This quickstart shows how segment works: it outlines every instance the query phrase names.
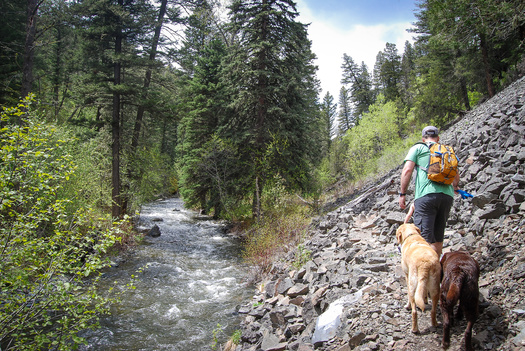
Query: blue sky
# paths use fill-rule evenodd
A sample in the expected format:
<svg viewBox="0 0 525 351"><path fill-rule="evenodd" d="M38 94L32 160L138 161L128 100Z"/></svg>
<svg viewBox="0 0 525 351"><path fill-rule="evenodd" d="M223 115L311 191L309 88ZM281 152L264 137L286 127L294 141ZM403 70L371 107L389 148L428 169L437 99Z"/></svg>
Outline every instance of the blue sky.
<svg viewBox="0 0 525 351"><path fill-rule="evenodd" d="M322 89L321 98L329 91L337 103L341 86L340 82L342 74L341 66L344 53L352 57L356 63L365 62L371 72L375 62L375 58L378 52L384 50L387 42L396 44L399 54L403 53L405 40L412 41L413 34L406 31L415 21L416 0L296 0L298 10L300 14L298 20L303 23L310 23L309 30L309 37L312 42L312 48L318 58L316 63L319 68L318 75Z"/></svg>

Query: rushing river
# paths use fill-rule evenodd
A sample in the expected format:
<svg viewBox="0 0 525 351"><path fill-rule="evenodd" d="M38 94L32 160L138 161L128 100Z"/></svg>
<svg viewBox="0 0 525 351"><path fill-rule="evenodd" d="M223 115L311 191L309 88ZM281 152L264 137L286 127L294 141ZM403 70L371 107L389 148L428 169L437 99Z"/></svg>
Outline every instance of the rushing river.
<svg viewBox="0 0 525 351"><path fill-rule="evenodd" d="M111 316L103 317L100 329L86 333L88 345L81 350L158 350L191 351L210 350L214 340L213 332L219 323L225 331L219 339L222 343L239 326L239 318L236 312L237 306L248 299L254 292L245 285L245 271L241 265L240 247L237 241L223 233L219 224L210 220L198 220L197 213L184 209L181 199L167 199L144 206L140 214L139 226L142 230L158 224L162 234L158 238L147 238L126 261L106 272L103 281L108 285L117 280L118 289L124 291L121 303L112 307ZM135 283L136 289L132 290L125 288L132 274L138 278Z"/></svg>

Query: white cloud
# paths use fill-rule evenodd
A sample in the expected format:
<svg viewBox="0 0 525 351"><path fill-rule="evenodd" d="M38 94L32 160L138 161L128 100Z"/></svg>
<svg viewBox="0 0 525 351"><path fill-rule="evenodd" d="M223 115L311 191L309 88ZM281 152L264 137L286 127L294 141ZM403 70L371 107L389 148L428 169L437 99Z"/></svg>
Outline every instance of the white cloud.
<svg viewBox="0 0 525 351"><path fill-rule="evenodd" d="M302 1L298 1L298 8L300 12L299 21L303 23L310 23L308 29L309 37L312 42L312 49L318 58L316 62L319 68L317 75L321 83L322 92L321 98L328 92L338 101L342 75L341 66L343 62L342 58L344 53L352 57L359 66L364 61L371 74L375 63L377 53L384 50L387 42L396 44L399 54L403 53L406 40L412 42L412 34L405 30L411 27L410 22L397 23L393 24L368 26L363 24L355 25L350 24L345 28L338 28L325 19L317 19Z"/></svg>

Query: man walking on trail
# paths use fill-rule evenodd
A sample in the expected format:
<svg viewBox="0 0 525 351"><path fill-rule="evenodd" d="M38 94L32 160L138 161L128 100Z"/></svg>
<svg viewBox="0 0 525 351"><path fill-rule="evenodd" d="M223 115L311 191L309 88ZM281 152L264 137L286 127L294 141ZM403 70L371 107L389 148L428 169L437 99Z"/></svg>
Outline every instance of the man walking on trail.
<svg viewBox="0 0 525 351"><path fill-rule="evenodd" d="M417 171L415 185L415 199L414 224L421 230L421 234L437 253L441 257L446 223L453 203L454 191L458 190L459 176L459 171L455 177L453 183L449 185L438 183L428 179L427 174L424 169L428 165L430 157L430 151L428 146L419 143L413 146L407 154L401 176L401 187L399 196L399 204L402 210L406 208L406 194L414 169ZM422 141L428 145L439 142L438 128L432 126L426 126L422 132Z"/></svg>

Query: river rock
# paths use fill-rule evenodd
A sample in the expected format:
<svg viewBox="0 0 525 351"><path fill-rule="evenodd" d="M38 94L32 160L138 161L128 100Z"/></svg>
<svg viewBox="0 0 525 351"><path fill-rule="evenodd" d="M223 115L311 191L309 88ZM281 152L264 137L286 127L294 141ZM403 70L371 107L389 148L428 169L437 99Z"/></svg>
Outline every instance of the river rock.
<svg viewBox="0 0 525 351"><path fill-rule="evenodd" d="M156 225L155 225L148 231L147 236L152 237L159 237L161 234L160 228Z"/></svg>

